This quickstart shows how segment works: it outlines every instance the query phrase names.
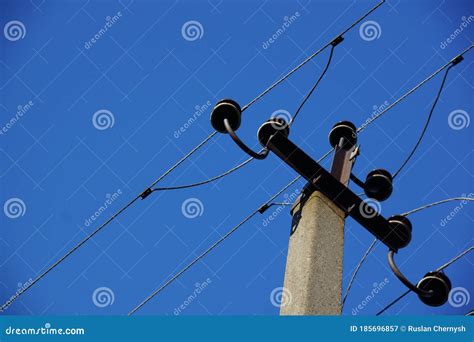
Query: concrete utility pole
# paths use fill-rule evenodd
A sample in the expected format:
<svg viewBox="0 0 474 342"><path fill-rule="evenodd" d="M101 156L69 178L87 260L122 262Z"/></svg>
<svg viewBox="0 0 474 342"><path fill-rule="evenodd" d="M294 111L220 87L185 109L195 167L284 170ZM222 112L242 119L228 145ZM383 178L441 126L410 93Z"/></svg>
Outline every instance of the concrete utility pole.
<svg viewBox="0 0 474 342"><path fill-rule="evenodd" d="M320 191L312 191L309 184L292 209L293 225L290 237L285 275L284 286L291 298L288 303L280 308L280 315L341 315L342 270L343 266L344 230L345 213ZM348 150L342 148L343 139L335 151L331 174L343 184L347 186L350 176L354 159L357 153L357 148L353 147Z"/></svg>

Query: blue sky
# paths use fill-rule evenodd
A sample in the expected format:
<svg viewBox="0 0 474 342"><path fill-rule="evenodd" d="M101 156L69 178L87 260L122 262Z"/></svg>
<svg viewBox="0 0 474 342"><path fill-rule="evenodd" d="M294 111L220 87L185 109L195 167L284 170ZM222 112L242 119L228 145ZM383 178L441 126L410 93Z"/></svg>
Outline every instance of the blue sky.
<svg viewBox="0 0 474 342"><path fill-rule="evenodd" d="M244 105L277 79L375 5L377 1L84 1L0 1L0 24L4 29L0 41L0 109L2 132L0 139L0 201L4 210L0 216L0 302L6 300L147 186L212 131L208 117L214 102L229 97ZM297 175L273 155L263 161L255 161L217 183L187 190L155 193L132 207L17 300L5 314L124 314ZM474 38L471 1L404 1L388 1L364 21L376 28L376 37L364 36L358 24L335 50L330 70L292 127L291 139L316 159L328 150L327 134L335 121L351 120L358 126L471 44ZM273 210L254 218L141 310L141 314L171 315L184 304L180 314L276 315L279 311L270 298L273 290L282 286L291 218L287 209L268 225L264 222ZM381 207L386 217L438 200L473 193L473 124L453 127L448 119L453 112L468 120L473 112L473 52L452 70L422 145L396 182L394 193ZM453 202L412 215L413 241L397 257L407 275L415 281L472 245L473 206ZM414 145L442 79L440 74L360 134L361 154L353 171L362 178L374 167L395 171ZM276 111L293 112L326 63L327 50L245 112L239 134L256 148L256 129ZM181 185L206 179L225 171L248 157L226 136L220 134L159 184L163 186ZM386 282L385 287L358 314L371 316L405 290L388 268L385 246L379 245L361 269L343 312L348 315L371 293L374 283ZM373 237L349 218L345 227L344 286ZM411 293L386 314L465 314L472 306L447 304L438 308L426 307ZM473 294L472 274L474 257L470 254L446 270L454 286ZM182 207L189 199L198 204L198 215L183 215ZM11 198L21 205L19 214L5 210ZM290 197L305 184L299 181L279 198ZM204 288L190 304L185 301L199 286ZM446 216L454 216L446 225L441 222ZM182 29L191 23L198 31Z"/></svg>

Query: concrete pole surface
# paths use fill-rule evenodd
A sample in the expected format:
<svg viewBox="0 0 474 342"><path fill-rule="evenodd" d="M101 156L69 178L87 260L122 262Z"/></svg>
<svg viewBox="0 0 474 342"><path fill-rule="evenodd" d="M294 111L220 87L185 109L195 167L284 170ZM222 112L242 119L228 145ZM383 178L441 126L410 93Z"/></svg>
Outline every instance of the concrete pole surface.
<svg viewBox="0 0 474 342"><path fill-rule="evenodd" d="M290 299L281 306L280 315L341 315L342 276L345 214L330 200L320 192L316 191L308 195L303 194L292 210L293 220L292 233L290 237L284 284L286 290Z"/></svg>

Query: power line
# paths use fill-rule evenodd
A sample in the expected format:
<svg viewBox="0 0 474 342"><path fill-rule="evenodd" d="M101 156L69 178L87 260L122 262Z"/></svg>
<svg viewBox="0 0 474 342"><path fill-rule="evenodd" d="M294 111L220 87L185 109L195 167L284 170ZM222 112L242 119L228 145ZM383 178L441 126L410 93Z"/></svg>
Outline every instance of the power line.
<svg viewBox="0 0 474 342"><path fill-rule="evenodd" d="M444 269L448 267L455 262L468 253L474 249L474 246L471 246L471 247L467 249L449 261L445 264L441 266L436 270L438 271L443 271Z"/></svg>
<svg viewBox="0 0 474 342"><path fill-rule="evenodd" d="M425 205L418 208L414 209L402 214L402 216L407 216L419 211L435 206L452 201L474 201L474 198L470 197L453 197L455 198L450 198L442 200Z"/></svg>
<svg viewBox="0 0 474 342"><path fill-rule="evenodd" d="M468 253L474 249L474 246L471 246L471 247L467 249L452 259L448 262L437 269L437 271L441 271L443 270L455 262ZM402 294L394 300L391 302L376 314L376 316L379 316L402 299L412 291L408 290Z"/></svg>
<svg viewBox="0 0 474 342"><path fill-rule="evenodd" d="M304 98L302 102L301 102L294 115L288 124L290 126L293 124L296 118L305 104L317 87L325 75L328 70L332 60L334 49L336 45L332 45L330 51L327 63L325 67L317 80L313 86Z"/></svg>
<svg viewBox="0 0 474 342"><path fill-rule="evenodd" d="M199 186L207 184L215 181L225 177L226 176L234 172L243 167L252 161L254 158L252 157L239 164L223 173L217 176L211 178L207 180L195 183L184 185L169 187L154 188L152 191L165 191L174 190L185 189Z"/></svg>
<svg viewBox="0 0 474 342"><path fill-rule="evenodd" d="M393 178L397 177L398 175L406 165L412 157L416 151L422 140L426 131L431 120L432 115L440 97L446 80L449 72L451 69L455 64L451 64L446 70L439 89L432 106L424 126L416 143L411 151L405 160L401 165L397 171L393 174Z"/></svg>
<svg viewBox="0 0 474 342"><path fill-rule="evenodd" d="M378 240L379 239L374 239L366 251L357 265L352 275L347 288L344 296L342 300L342 310L344 307L344 305L348 295L352 287L354 281L362 265L365 261L368 256L374 248L375 247Z"/></svg>

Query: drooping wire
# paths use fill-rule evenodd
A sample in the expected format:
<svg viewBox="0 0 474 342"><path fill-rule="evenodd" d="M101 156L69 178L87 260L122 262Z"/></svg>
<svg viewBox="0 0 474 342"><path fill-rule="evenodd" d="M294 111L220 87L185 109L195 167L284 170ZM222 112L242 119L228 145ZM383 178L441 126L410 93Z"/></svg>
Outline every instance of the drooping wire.
<svg viewBox="0 0 474 342"><path fill-rule="evenodd" d="M474 44L468 47L457 56L453 59L438 69L422 81L395 101L382 111L368 120L357 129L357 133L363 131L367 126L371 124L382 116L387 112L425 84L442 71L451 65L456 59L470 51L474 46Z"/></svg>
<svg viewBox="0 0 474 342"><path fill-rule="evenodd" d="M174 190L185 189L200 186L211 183L225 177L230 174L238 170L246 165L254 159L253 157L252 157L239 164L223 173L217 176L211 178L204 181L199 182L185 185L175 186L171 187L167 187L153 188L152 191L165 191Z"/></svg>
<svg viewBox="0 0 474 342"><path fill-rule="evenodd" d="M251 101L245 106L242 109L242 111L246 109L252 105L281 83L298 70L313 59L332 44L333 41L342 36L353 28L368 16L385 2L385 0L382 0L376 5L358 19L352 23L352 24L339 34L333 39L331 40L318 50L313 53L285 75L271 85L260 94Z"/></svg>
<svg viewBox="0 0 474 342"><path fill-rule="evenodd" d="M159 182L172 172L185 161L212 139L218 133L214 131L177 162L158 178L142 193L136 197L115 213L106 221L58 260L26 286L16 293L14 300L6 303L1 306L2 310L9 306L15 300L19 297L55 268L85 243L99 232L140 198L144 198L143 194L147 191L153 192L152 188ZM278 80L257 96L241 109L243 112L277 86L283 82L294 73L314 58L325 49L330 46L334 39L315 52ZM176 189L168 188L161 188L161 190L174 190L188 188L206 184L224 177L234 172L249 163L251 159L227 171L222 174L205 181L184 186L176 187ZM344 30L339 36L345 34L379 7L386 0L383 0L375 6Z"/></svg>
<svg viewBox="0 0 474 342"><path fill-rule="evenodd" d="M471 246L471 247L467 249L452 259L448 262L437 269L438 272L443 270L448 267L455 262L474 249L474 246ZM375 315L379 316L402 299L411 292L413 292L411 290L407 290L402 294L387 305L381 310Z"/></svg>
<svg viewBox="0 0 474 342"><path fill-rule="evenodd" d="M137 312L140 309L154 297L163 290L170 285L179 277L199 261L203 258L235 232L239 228L260 212L257 208L243 220L215 242L202 253L182 269L174 275L160 287L154 291L139 304L128 313L128 316L130 316ZM271 202L287 189L299 180L302 176L298 176L271 197L265 204L267 204Z"/></svg>
<svg viewBox="0 0 474 342"><path fill-rule="evenodd" d="M347 288L345 292L344 296L342 300L342 310L344 307L344 305L348 295L352 287L354 281L362 265L365 261L368 256L374 248L376 246L378 239L374 239L366 251L357 265L352 275Z"/></svg>
<svg viewBox="0 0 474 342"><path fill-rule="evenodd" d="M291 119L288 125L291 126L294 122L296 118L307 101L311 96L327 72L331 63L333 55L334 49L336 45L331 45L331 47L327 63L325 67L321 73L319 77L310 90L306 95L300 104L295 113Z"/></svg>
<svg viewBox="0 0 474 342"><path fill-rule="evenodd" d="M455 64L451 64L446 70L439 89L432 106L424 126L416 143L411 151L405 160L398 169L391 177L396 178L398 175L407 164L412 157L415 153L423 138L430 122L435 108L438 102L445 84L449 72L454 65Z"/></svg>

